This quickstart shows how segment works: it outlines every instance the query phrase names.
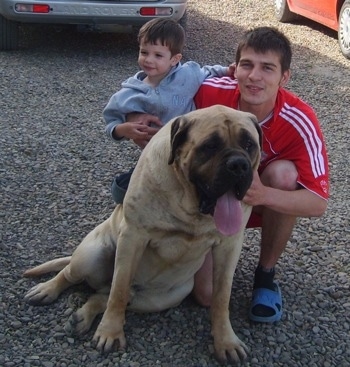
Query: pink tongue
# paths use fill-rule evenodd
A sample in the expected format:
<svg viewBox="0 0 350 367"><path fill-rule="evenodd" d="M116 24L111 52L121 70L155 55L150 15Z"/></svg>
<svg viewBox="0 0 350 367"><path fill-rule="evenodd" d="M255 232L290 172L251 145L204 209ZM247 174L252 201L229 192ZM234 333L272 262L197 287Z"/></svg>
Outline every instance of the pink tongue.
<svg viewBox="0 0 350 367"><path fill-rule="evenodd" d="M241 227L242 223L242 212L241 203L235 197L232 192L228 192L222 196L217 200L216 206L214 212L214 218L215 224L219 232L226 236L234 235L238 232Z"/></svg>

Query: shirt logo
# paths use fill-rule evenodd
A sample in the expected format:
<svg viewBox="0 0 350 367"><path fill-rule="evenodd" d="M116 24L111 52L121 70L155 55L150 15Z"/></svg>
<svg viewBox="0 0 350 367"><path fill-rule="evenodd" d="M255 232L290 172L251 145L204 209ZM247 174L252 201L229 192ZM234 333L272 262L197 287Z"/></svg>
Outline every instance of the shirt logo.
<svg viewBox="0 0 350 367"><path fill-rule="evenodd" d="M182 97L178 95L174 95L172 99L172 102L173 106L184 106L186 102L185 97Z"/></svg>
<svg viewBox="0 0 350 367"><path fill-rule="evenodd" d="M320 184L321 184L322 189L324 193L328 193L328 184L326 180L321 180Z"/></svg>

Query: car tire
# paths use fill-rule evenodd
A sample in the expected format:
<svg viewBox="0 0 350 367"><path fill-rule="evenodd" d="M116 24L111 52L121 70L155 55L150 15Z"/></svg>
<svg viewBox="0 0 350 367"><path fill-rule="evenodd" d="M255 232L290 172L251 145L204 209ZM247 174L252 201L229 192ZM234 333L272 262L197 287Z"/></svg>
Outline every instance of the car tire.
<svg viewBox="0 0 350 367"><path fill-rule="evenodd" d="M185 11L185 12L181 18L179 19L178 23L182 26L186 33L187 23L187 11Z"/></svg>
<svg viewBox="0 0 350 367"><path fill-rule="evenodd" d="M287 3L287 0L274 0L275 18L280 22L290 22L298 19L298 15L290 11L289 7Z"/></svg>
<svg viewBox="0 0 350 367"><path fill-rule="evenodd" d="M0 50L14 50L18 48L18 44L19 30L18 23L9 20L0 15Z"/></svg>
<svg viewBox="0 0 350 367"><path fill-rule="evenodd" d="M345 1L340 11L339 16L338 42L342 53L346 58L350 59L350 0L345 0Z"/></svg>

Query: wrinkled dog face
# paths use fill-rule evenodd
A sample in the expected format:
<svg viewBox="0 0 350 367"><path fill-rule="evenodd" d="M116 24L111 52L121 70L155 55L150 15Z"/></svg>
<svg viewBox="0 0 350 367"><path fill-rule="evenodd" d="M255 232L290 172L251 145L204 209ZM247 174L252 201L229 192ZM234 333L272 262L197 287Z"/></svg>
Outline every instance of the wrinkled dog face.
<svg viewBox="0 0 350 367"><path fill-rule="evenodd" d="M234 196L237 200L241 200L250 186L253 178L253 170L257 170L260 160L260 150L261 132L254 115L234 110L223 106L214 106L192 112L175 120L172 126L172 153L168 163L176 163L183 173L195 187L199 198L199 210L204 214L213 214L217 199L227 193Z"/></svg>

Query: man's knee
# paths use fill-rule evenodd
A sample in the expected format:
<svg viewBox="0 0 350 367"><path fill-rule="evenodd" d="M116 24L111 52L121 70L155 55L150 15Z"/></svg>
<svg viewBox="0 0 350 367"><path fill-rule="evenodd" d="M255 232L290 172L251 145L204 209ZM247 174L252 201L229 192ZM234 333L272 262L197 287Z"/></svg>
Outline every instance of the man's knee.
<svg viewBox="0 0 350 367"><path fill-rule="evenodd" d="M264 170L260 177L263 184L267 186L283 190L289 191L296 190L298 186L297 180L298 176L297 170L293 162L284 160L278 160L269 164Z"/></svg>
<svg viewBox="0 0 350 367"><path fill-rule="evenodd" d="M204 307L210 307L211 303L213 287L213 264L212 255L210 251L206 256L204 261L201 267L197 272L194 277L194 285L192 293L194 297L198 304Z"/></svg>
<svg viewBox="0 0 350 367"><path fill-rule="evenodd" d="M192 294L194 298L199 305L203 307L209 307L211 306L212 294L212 288L210 287L197 287L195 283Z"/></svg>

